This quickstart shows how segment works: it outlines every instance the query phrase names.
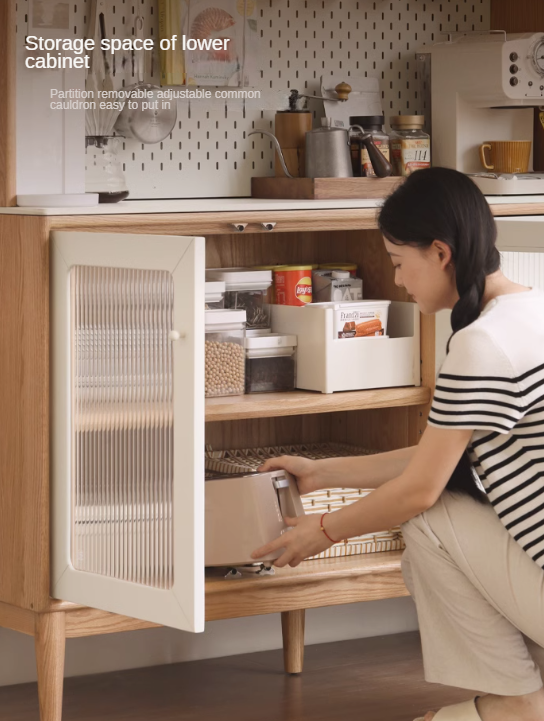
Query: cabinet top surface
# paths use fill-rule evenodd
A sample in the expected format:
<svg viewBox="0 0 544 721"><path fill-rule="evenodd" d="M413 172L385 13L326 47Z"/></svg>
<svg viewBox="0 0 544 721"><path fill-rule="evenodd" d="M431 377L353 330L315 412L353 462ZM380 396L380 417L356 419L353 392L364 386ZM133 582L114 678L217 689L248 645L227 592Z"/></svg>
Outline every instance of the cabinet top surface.
<svg viewBox="0 0 544 721"><path fill-rule="evenodd" d="M11 215L56 216L109 215L179 213L206 213L227 212L321 210L362 209L373 209L381 206L383 199L304 200L284 200L241 198L200 198L196 199L145 200L124 201L117 204L102 204L92 207L20 207L0 208L0 214ZM519 206L527 206L527 212L531 212L531 205L544 204L544 195L533 195L531 196L488 196L487 201L493 206L516 205L519 213Z"/></svg>
<svg viewBox="0 0 544 721"><path fill-rule="evenodd" d="M368 199L321 200L283 200L244 198L199 198L195 199L146 200L123 201L116 204L102 204L91 207L36 208L32 207L17 207L0 209L0 213L30 215L111 215L171 213L204 213L227 212L307 210L350 209L364 209L380 207L384 200Z"/></svg>

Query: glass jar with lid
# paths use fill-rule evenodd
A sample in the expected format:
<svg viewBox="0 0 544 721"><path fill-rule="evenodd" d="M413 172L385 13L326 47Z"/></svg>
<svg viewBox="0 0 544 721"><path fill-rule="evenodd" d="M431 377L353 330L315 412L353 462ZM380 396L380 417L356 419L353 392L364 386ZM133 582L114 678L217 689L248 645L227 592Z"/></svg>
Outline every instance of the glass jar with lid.
<svg viewBox="0 0 544 721"><path fill-rule="evenodd" d="M268 292L272 284L272 270L254 270L246 268L227 268L225 269L207 269L206 274L207 281L221 281L225 283L226 290L224 308L238 310L245 310L247 315L247 329L271 328L270 313L270 306L268 300Z"/></svg>
<svg viewBox="0 0 544 721"><path fill-rule="evenodd" d="M390 142L389 135L384 132L383 128L385 120L383 115L378 116L350 116L349 121L351 126L358 126L362 128L364 132L372 135L374 143L389 162L390 160ZM353 173L355 177L369 177L376 178L377 175L372 165L368 151L360 139L360 134L355 132L350 138L351 155L352 159Z"/></svg>
<svg viewBox="0 0 544 721"><path fill-rule="evenodd" d="M266 335L245 337L246 365L245 387L246 393L283 392L294 390L296 385L296 358L297 336L270 333Z"/></svg>
<svg viewBox="0 0 544 721"><path fill-rule="evenodd" d="M407 176L417 170L430 167L431 161L430 135L423 131L425 123L424 116L408 116L399 115L391 117L390 122L392 130L390 140L393 167L395 176Z"/></svg>
<svg viewBox="0 0 544 721"><path fill-rule="evenodd" d="M216 310L205 310L205 397L236 395L244 394L245 388L245 351L244 347L246 320L246 311L242 310L214 309Z"/></svg>

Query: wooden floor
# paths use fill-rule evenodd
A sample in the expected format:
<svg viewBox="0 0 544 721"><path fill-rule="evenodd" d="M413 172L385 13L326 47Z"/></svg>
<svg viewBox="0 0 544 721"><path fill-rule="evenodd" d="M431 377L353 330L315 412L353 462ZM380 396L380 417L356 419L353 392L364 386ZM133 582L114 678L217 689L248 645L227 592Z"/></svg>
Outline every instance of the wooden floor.
<svg viewBox="0 0 544 721"><path fill-rule="evenodd" d="M418 633L410 633L307 647L305 670L301 676L286 676L282 669L282 651L272 651L180 664L67 679L65 684L63 721L403 721L411 721L425 711L449 703L455 703L471 697L471 692L424 683ZM0 718L12 721L39 721L36 684L0 688Z"/></svg>

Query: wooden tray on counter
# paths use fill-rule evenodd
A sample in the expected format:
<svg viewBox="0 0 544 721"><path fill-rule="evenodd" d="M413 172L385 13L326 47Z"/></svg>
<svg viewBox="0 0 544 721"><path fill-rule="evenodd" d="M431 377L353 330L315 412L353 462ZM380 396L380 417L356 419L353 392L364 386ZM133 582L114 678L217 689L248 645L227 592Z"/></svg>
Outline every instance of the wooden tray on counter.
<svg viewBox="0 0 544 721"><path fill-rule="evenodd" d="M252 177L251 182L251 194L253 198L266 199L313 199L317 200L338 199L378 199L387 197L404 179L399 177L379 178L314 178L260 177Z"/></svg>

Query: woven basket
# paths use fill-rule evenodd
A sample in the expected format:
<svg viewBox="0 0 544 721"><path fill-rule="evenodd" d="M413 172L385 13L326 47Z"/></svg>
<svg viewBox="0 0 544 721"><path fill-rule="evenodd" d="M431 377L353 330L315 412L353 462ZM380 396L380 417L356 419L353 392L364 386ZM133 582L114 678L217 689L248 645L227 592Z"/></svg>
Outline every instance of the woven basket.
<svg viewBox="0 0 544 721"><path fill-rule="evenodd" d="M373 451L346 444L332 443L318 443L235 450L216 451L206 448L205 463L207 476L219 474L238 474L256 471L265 460L283 455L294 455L316 460L335 457L344 457L370 455ZM400 528L396 527L387 531L355 537L336 544L312 558L327 558L356 555L384 551L400 550L405 547ZM311 514L337 510L356 501L372 492L372 489L332 489L315 492L302 496L302 502L306 513Z"/></svg>

